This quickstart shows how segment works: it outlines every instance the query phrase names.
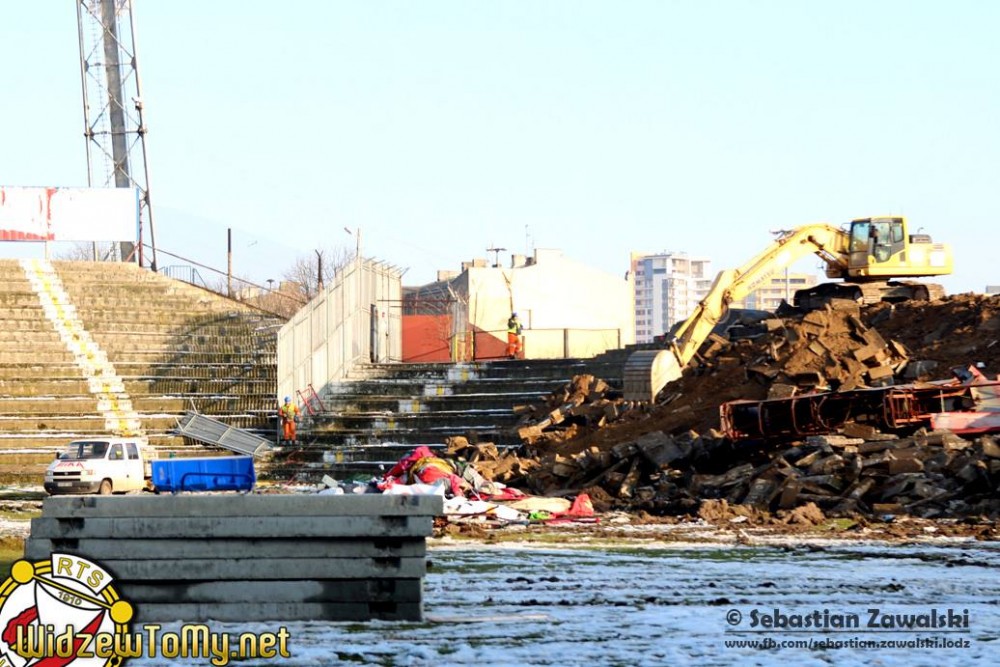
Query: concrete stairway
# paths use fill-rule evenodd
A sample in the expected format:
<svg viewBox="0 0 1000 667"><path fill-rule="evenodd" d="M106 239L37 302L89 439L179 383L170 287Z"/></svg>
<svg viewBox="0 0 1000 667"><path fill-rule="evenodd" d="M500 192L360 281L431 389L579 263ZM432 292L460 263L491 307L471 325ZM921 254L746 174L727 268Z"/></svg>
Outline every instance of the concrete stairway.
<svg viewBox="0 0 1000 667"><path fill-rule="evenodd" d="M327 391L321 398L323 408L314 405L315 415L306 410L299 448L286 448L276 454L270 475L277 479L312 479L326 474L338 479L369 476L391 466L404 454L421 443L439 449L450 436L466 436L472 441L492 442L500 446L517 446L515 406L538 402L578 374L589 373L606 380L613 386L621 387L622 359L615 357L592 359L494 361L463 364L375 364L358 367L347 380Z"/></svg>
<svg viewBox="0 0 1000 667"><path fill-rule="evenodd" d="M0 260L0 407L0 485L37 486L54 453L73 438L104 434L129 423L165 456L172 452L197 453L201 449L171 433L180 417L190 408L269 438L275 434L276 332L282 321L202 289L130 265L83 262L52 262L53 276L47 267L24 268L15 260ZM515 405L535 403L579 373L590 373L620 387L624 356L612 354L595 359L498 361L463 364L385 364L360 366L343 382L325 390L322 409L305 410L300 436L303 447L278 450L274 462L258 468L259 477L285 481L294 478L315 480L325 473L340 479L372 475L420 443L439 448L454 434L507 446L517 445Z"/></svg>
<svg viewBox="0 0 1000 667"><path fill-rule="evenodd" d="M240 303L129 264L55 261L49 266L22 265L14 260L0 260L0 342L0 484L37 485L52 455L70 439L127 430L145 436L162 454L192 447L170 433L185 410L194 408L234 425L273 434L275 383L275 335L281 321Z"/></svg>

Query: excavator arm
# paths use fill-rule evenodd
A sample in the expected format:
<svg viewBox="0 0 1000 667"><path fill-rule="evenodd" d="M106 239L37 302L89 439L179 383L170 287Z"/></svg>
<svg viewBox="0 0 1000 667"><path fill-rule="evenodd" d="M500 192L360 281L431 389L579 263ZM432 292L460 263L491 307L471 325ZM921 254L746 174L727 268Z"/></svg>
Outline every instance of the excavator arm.
<svg viewBox="0 0 1000 667"><path fill-rule="evenodd" d="M764 250L737 269L725 270L719 273L708 293L695 310L679 327L668 344L667 349L638 351L629 356L624 368L624 399L639 401L652 401L664 386L680 378L684 367L688 364L728 309L730 303L741 299L758 288L771 275L809 254L817 254L827 265L827 277L844 278L848 272L849 250L849 236L847 232L825 223L815 223L784 231Z"/></svg>

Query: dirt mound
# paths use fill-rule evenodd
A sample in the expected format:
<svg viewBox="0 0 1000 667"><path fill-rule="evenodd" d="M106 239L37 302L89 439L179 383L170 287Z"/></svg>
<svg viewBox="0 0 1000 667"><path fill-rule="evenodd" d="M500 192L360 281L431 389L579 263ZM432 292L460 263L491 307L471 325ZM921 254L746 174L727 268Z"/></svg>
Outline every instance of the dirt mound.
<svg viewBox="0 0 1000 667"><path fill-rule="evenodd" d="M689 366L681 379L664 390L654 406L633 406L621 400L607 401L607 384L590 376L580 376L551 396L545 405L524 415L520 435L527 445L546 444L545 451L569 456L594 446L604 449L654 430L672 434L692 430L702 433L719 427L719 405L733 400L758 400L814 390L833 390L884 385L906 362L906 347L884 337L861 321L859 308L853 303L834 309L812 312L803 317L767 320L765 333L755 338L729 341L716 337L702 348L698 362ZM596 401L597 405L585 410L582 406ZM599 393L589 387L600 386Z"/></svg>
<svg viewBox="0 0 1000 667"><path fill-rule="evenodd" d="M825 521L826 517L820 508L814 502L809 502L804 505L797 507L789 512L783 517L782 522L787 524L808 525L818 525Z"/></svg>
<svg viewBox="0 0 1000 667"><path fill-rule="evenodd" d="M838 451L827 442L819 449L794 442L779 447L728 441L719 431L719 406L729 401L787 397L814 392L833 392L952 377L952 367L976 365L992 377L1000 367L1000 297L964 294L937 301L879 305L863 308L845 303L801 316L765 320L756 336L732 341L712 336L679 381L669 386L652 406L628 404L602 380L583 375L554 393L546 404L524 414L520 431L524 445L517 462L504 467L523 472L501 479L545 494L584 488L603 489L608 497L602 504L663 513L696 512L707 497L769 510L788 510L814 503L821 512L900 511L928 516L973 512L996 514L1000 507L990 500L1000 480L1000 469L991 440L971 448L972 441L929 450L925 440L880 457L865 454L882 451L877 443L896 436L855 428L853 443ZM893 486L885 480L901 475L905 484ZM805 521L816 519L803 514L790 520Z"/></svg>
<svg viewBox="0 0 1000 667"><path fill-rule="evenodd" d="M981 363L987 373L994 375L1000 372L1000 295L987 296L968 293L950 296L932 303L912 302L897 304L878 304L865 309L864 319L884 335L900 342L909 350L911 368L903 372L906 379L934 380L950 378L952 367Z"/></svg>
<svg viewBox="0 0 1000 667"><path fill-rule="evenodd" d="M938 380L952 377L951 368L979 364L987 375L1000 372L1000 296L964 294L933 302L912 302L816 311L805 316L769 321L767 333L756 338L733 341L714 340L703 349L699 360L686 368L682 378L662 392L654 406L630 406L621 400L601 403L602 420L561 419L547 421L528 438L523 438L527 444L549 443L549 450L568 456L594 446L604 449L655 430L673 434L691 430L703 433L719 428L719 406L733 400L759 400L815 390L836 391L917 380ZM595 397L588 385L600 384L600 398L607 396L607 384L589 375L584 382L573 382L554 394L542 412L547 414L574 395ZM526 418L522 426L540 424Z"/></svg>

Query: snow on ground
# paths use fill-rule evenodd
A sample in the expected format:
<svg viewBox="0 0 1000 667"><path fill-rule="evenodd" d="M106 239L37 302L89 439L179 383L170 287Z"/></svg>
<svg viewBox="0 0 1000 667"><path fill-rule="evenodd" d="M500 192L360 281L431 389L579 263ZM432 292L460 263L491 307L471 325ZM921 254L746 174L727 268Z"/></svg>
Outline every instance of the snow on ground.
<svg viewBox="0 0 1000 667"><path fill-rule="evenodd" d="M1000 644L1000 544L969 542L957 545L866 545L747 547L712 545L679 549L622 547L585 549L497 548L477 546L431 549L425 587L426 622L211 624L212 630L238 633L289 628L291 660L240 661L239 665L404 665L444 667L450 665L745 665L994 665ZM898 631L867 627L872 608L886 614L967 614L968 627ZM827 619L859 617L860 628L829 627L826 632L765 629L760 619L805 618L815 613ZM777 647L766 649L736 646L739 641L813 642L813 648ZM129 661L137 665L208 665L207 659L159 661ZM857 642L904 642L901 646L858 647ZM816 647L816 641L842 642L843 647ZM946 641L969 646L944 647ZM759 627L750 627L755 611Z"/></svg>
<svg viewBox="0 0 1000 667"><path fill-rule="evenodd" d="M0 517L0 537L17 537L26 540L30 532L30 522L23 520L11 520Z"/></svg>

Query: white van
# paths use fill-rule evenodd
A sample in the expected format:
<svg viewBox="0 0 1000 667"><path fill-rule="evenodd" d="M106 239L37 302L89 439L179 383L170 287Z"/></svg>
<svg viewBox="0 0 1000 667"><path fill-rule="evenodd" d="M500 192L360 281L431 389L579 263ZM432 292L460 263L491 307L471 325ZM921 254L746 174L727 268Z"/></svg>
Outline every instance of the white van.
<svg viewBox="0 0 1000 667"><path fill-rule="evenodd" d="M146 480L150 478L144 438L100 437L73 441L50 465L45 473L44 490L50 494L97 494L108 495L112 493L140 490L146 487Z"/></svg>

